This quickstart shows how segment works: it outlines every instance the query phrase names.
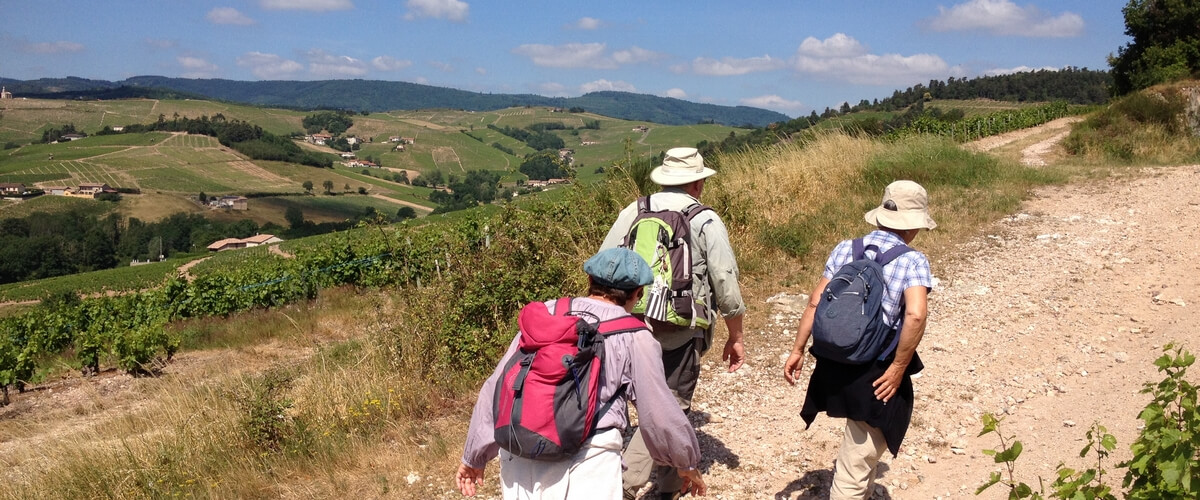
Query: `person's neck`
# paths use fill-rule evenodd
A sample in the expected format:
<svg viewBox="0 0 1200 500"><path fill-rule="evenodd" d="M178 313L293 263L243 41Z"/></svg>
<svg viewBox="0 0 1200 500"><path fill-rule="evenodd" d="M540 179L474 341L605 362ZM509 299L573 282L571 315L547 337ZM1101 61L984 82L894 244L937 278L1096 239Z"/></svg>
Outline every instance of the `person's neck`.
<svg viewBox="0 0 1200 500"><path fill-rule="evenodd" d="M591 294L587 298L621 307L627 311L625 312L631 312L634 305L635 305L636 301L631 300L628 304L621 304L617 303L606 297L599 295Z"/></svg>

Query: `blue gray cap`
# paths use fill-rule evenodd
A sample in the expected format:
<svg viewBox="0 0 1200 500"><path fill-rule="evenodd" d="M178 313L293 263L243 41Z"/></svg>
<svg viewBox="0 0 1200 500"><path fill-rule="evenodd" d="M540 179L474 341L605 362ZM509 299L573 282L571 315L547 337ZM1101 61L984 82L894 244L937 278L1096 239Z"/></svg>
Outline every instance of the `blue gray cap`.
<svg viewBox="0 0 1200 500"><path fill-rule="evenodd" d="M631 290L649 284L653 281L653 273L643 258L633 251L623 248L610 248L599 252L587 260L584 264L583 269L598 284L616 289Z"/></svg>

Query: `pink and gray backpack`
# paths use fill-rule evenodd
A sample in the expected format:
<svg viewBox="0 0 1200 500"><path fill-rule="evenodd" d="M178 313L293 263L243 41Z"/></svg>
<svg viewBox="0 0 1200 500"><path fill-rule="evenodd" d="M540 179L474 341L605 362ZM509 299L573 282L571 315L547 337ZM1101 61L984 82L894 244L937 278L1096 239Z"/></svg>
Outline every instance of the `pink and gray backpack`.
<svg viewBox="0 0 1200 500"><path fill-rule="evenodd" d="M561 298L556 301L552 312L541 302L529 303L518 315L520 334L519 349L504 367L496 388L493 409L495 442L511 454L534 460L551 461L567 459L576 453L594 433L598 420L625 391L623 384L607 402L601 402L599 396L604 353L604 341L607 336L646 329L644 322L628 315L603 321L586 312L571 311L571 298Z"/></svg>

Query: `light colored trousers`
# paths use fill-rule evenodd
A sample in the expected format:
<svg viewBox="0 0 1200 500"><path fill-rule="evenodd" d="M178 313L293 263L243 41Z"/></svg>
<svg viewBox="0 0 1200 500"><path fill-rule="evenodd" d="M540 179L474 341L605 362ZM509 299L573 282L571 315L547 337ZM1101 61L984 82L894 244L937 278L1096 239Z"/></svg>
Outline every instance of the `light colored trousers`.
<svg viewBox="0 0 1200 500"><path fill-rule="evenodd" d="M621 464L622 432L617 429L611 429L595 434L587 446L570 459L556 462L536 461L512 455L504 450L500 450L500 471L503 499L508 500L618 500L622 498Z"/></svg>
<svg viewBox="0 0 1200 500"><path fill-rule="evenodd" d="M867 500L872 496L876 473L876 466L887 448L886 442L880 430L863 422L847 419L843 438L836 463L830 495L830 500Z"/></svg>

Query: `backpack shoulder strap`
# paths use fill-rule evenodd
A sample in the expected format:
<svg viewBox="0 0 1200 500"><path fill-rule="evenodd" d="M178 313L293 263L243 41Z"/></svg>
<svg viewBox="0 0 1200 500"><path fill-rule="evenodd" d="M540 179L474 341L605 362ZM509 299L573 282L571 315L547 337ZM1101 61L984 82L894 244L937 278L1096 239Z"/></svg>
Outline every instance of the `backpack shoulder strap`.
<svg viewBox="0 0 1200 500"><path fill-rule="evenodd" d="M563 297L556 300L554 307L550 314L557 316L563 316L571 311L571 306L573 302L573 298L569 297Z"/></svg>
<svg viewBox="0 0 1200 500"><path fill-rule="evenodd" d="M877 255L876 260L881 266L884 266L891 262L900 256L912 250L912 248L904 244L899 244L880 255Z"/></svg>
<svg viewBox="0 0 1200 500"><path fill-rule="evenodd" d="M631 315L625 315L623 316L603 321L599 324L598 329L599 333L606 336L614 334L623 333L647 329L645 322Z"/></svg>
<svg viewBox="0 0 1200 500"><path fill-rule="evenodd" d="M699 202L696 202L684 208L681 212L686 220L690 223L692 218L706 210L714 210L710 207Z"/></svg>
<svg viewBox="0 0 1200 500"><path fill-rule="evenodd" d="M638 197L637 201L638 213L644 213L651 211L650 199L650 195Z"/></svg>
<svg viewBox="0 0 1200 500"><path fill-rule="evenodd" d="M872 245L868 248L865 244L864 238L858 238L853 240L852 241L852 249L851 260L858 260L865 257L865 251L869 248L874 248L878 250L877 246Z"/></svg>

